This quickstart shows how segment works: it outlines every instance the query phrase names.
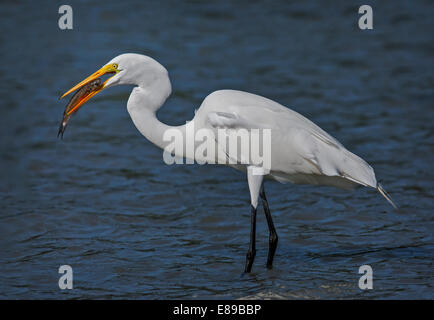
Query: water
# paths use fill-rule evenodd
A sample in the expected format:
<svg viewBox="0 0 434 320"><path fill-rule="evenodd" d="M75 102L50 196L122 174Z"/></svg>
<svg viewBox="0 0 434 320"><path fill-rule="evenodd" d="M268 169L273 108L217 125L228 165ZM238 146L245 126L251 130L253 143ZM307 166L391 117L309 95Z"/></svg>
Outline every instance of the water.
<svg viewBox="0 0 434 320"><path fill-rule="evenodd" d="M1 2L0 69L1 132L0 299L41 298L81 299L122 298L134 299L197 298L223 299L242 298L399 298L433 298L433 161L433 24L434 4L429 1L384 1L374 4L374 31L360 31L357 26L359 1L337 1L327 6L320 1L299 3L273 2L197 2L69 1L74 10L74 31L60 31L57 26L59 1L51 4L22 1ZM143 138L133 125L125 108L130 88L112 88L90 100L70 122L63 141L55 137L66 101L57 101L59 95L123 51L151 55L169 69L174 92L158 115L163 121L176 126L190 119L205 96L214 90L228 88L244 90L269 97L305 115L341 141L350 150L366 159L375 169L378 177L402 209L396 213L379 194L364 187L351 192L322 187L267 184L268 199L280 239L273 270L265 269L268 233L262 207L258 213L257 254L252 274L241 276L249 239L249 196L245 175L232 169L215 166L184 165L168 166L163 163L161 151ZM68 263L74 270L74 290L61 291L58 287L58 267ZM368 263L374 270L374 290L363 291L358 288L358 267Z"/></svg>

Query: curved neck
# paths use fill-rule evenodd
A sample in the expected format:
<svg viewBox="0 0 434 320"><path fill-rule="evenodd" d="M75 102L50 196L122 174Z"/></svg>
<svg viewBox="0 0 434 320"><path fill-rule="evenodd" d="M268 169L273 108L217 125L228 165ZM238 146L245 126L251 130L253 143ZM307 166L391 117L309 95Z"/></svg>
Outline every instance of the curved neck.
<svg viewBox="0 0 434 320"><path fill-rule="evenodd" d="M162 106L171 93L171 85L168 77L162 77L149 86L146 87L138 86L133 89L128 101L127 108L133 122L142 135L143 135L150 141L157 146L163 149L173 141L169 140L164 142L164 135L167 130L175 129L185 137L186 127L185 125L177 126L170 126L159 121L156 115L157 110ZM178 150L182 150L181 145L175 149Z"/></svg>

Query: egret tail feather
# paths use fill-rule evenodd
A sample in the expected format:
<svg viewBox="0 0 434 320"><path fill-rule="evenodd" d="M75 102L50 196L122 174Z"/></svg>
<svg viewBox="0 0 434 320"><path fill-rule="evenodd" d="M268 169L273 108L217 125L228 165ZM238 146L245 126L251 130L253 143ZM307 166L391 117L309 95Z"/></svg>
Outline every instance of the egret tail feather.
<svg viewBox="0 0 434 320"><path fill-rule="evenodd" d="M397 205L393 202L390 196L382 186L381 184L377 183L377 189L386 200L393 206L395 210L397 210L399 209Z"/></svg>

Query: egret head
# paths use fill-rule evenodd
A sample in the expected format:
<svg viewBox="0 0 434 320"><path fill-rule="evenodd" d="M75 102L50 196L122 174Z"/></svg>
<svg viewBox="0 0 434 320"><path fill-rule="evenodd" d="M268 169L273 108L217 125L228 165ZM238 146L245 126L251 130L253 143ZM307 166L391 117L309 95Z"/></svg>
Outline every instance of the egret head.
<svg viewBox="0 0 434 320"><path fill-rule="evenodd" d="M108 75L108 78L99 87L92 91L87 92L80 97L75 105L70 109L69 114L73 113L92 97L106 88L117 85L138 85L144 87L148 86L163 76L167 77L167 70L159 63L150 57L139 54L129 53L125 53L114 58L98 70L73 87L61 96L60 99L66 96L72 92L79 89L94 80Z"/></svg>

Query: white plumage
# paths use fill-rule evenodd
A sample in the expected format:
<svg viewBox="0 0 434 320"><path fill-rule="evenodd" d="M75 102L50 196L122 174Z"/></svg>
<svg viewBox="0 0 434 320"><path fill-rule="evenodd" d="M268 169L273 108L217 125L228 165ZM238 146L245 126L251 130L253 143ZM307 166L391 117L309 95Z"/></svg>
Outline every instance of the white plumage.
<svg viewBox="0 0 434 320"><path fill-rule="evenodd" d="M338 141L312 122L296 112L269 99L246 92L231 90L219 90L206 97L194 118L195 126L205 127L209 125L209 129L222 128L235 129L244 128L248 130L256 128L271 128L271 177L281 182L285 182L330 185L344 188L348 188L358 184L376 188L377 184L374 172L371 166L362 159L344 148Z"/></svg>

